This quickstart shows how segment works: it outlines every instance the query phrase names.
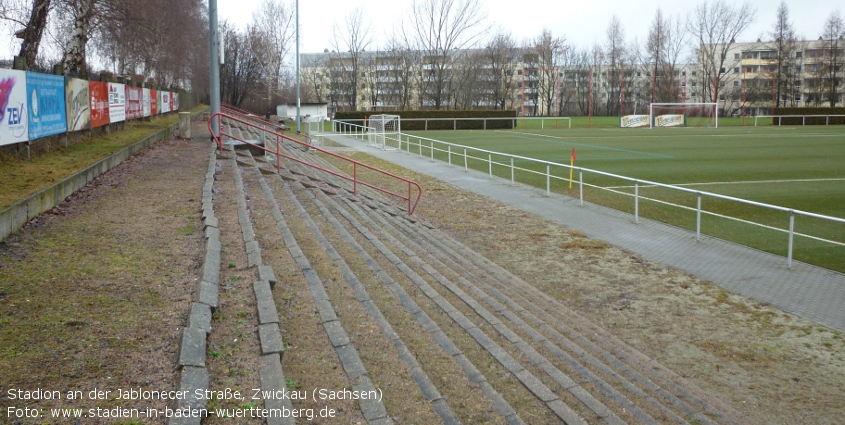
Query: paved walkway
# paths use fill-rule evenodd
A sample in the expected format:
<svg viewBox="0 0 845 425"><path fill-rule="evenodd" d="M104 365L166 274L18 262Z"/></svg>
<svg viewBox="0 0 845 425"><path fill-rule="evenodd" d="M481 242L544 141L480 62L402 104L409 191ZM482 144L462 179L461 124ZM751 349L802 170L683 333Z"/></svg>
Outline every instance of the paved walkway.
<svg viewBox="0 0 845 425"><path fill-rule="evenodd" d="M787 268L786 258L722 240L702 235L702 240L698 243L693 232L641 218L639 224L634 223L632 215L597 205L587 203L582 207L577 199L557 194L547 196L544 190L496 178L491 180L486 174L437 161L433 162L420 156L396 151L388 152L368 147L364 141L334 135L333 140L346 146L357 148L371 155L513 206L584 233L592 238L602 240L650 259L690 273L700 278L711 281L727 289L841 332L845 332L845 275L822 268L794 261L791 269Z"/></svg>

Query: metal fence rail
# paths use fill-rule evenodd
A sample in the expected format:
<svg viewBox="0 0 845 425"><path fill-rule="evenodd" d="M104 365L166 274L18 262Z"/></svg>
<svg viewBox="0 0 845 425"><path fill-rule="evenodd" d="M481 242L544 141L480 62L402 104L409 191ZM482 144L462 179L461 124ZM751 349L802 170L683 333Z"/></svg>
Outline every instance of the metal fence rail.
<svg viewBox="0 0 845 425"><path fill-rule="evenodd" d="M754 126L756 127L758 124L758 118L768 118L774 120L776 117L778 120L778 126L782 125L783 118L802 118L802 126L806 125L807 118L825 118L825 125L830 125L830 118L833 117L834 118L845 117L845 115L761 115L754 117Z"/></svg>
<svg viewBox="0 0 845 425"><path fill-rule="evenodd" d="M425 122L424 130L429 130L428 126L429 122L452 122L452 130L458 130L458 122L465 121L482 121L482 129L486 130L488 121L492 122L511 121L512 128L517 128L518 122L533 121L539 121L541 130L546 128L546 122L550 122L548 128L559 128L559 121L566 121L566 128L572 129L572 121L571 117L483 117L479 118L475 117L458 118L448 117L442 118L402 118L402 122ZM366 119L343 119L332 122L339 125L344 124L355 125L359 127L366 127ZM334 131L339 132L334 126L333 127Z"/></svg>
<svg viewBox="0 0 845 425"><path fill-rule="evenodd" d="M696 217L696 241L701 239L701 232L702 215L718 217L788 234L787 249L787 266L791 268L793 256L794 236L800 236L845 248L845 242L796 232L795 227L796 216L818 219L845 225L845 219L713 193L645 180L632 178L596 170L516 155L498 152L402 133L397 137L401 150L424 157L423 151L427 151L429 160L434 161L436 151L442 154L450 166L455 165L463 166L465 170L469 170L471 161L480 163L476 169L487 169L488 175L493 178L495 169L504 169L506 175L509 171L511 183L515 183L517 171L543 177L546 183L546 194L550 196L552 181L564 182L578 185L580 204L584 205L584 186L607 191L632 198L635 222L639 222L639 206L641 199L694 212ZM788 227L784 229L702 209L702 198L716 199L783 212L788 215ZM695 208L660 199L643 196L638 192L644 187L658 187L692 195L697 203ZM589 183L585 179L585 175L604 176L632 183L634 191L630 193L607 187ZM351 137L364 138L367 130L363 127L348 124L337 127L337 131ZM545 172L519 166L520 162L545 166ZM570 169L578 172L577 180L568 178ZM493 157L506 159L503 161L494 161ZM566 172L553 173L553 168Z"/></svg>

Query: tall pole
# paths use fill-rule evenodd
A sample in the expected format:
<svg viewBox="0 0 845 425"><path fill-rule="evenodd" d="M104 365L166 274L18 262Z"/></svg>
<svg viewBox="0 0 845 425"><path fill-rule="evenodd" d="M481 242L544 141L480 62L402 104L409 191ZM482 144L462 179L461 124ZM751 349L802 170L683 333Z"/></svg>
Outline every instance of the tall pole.
<svg viewBox="0 0 845 425"><path fill-rule="evenodd" d="M299 16L299 0L296 0L296 76L296 130L298 134L301 132L301 103L300 96L301 92L300 83L300 39Z"/></svg>
<svg viewBox="0 0 845 425"><path fill-rule="evenodd" d="M210 61L209 65L210 83L210 105L212 114L220 113L220 69L219 46L220 40L218 32L218 17L217 0L209 0L209 55ZM214 136L220 136L217 134L218 128L217 117L215 117L212 122L211 128Z"/></svg>

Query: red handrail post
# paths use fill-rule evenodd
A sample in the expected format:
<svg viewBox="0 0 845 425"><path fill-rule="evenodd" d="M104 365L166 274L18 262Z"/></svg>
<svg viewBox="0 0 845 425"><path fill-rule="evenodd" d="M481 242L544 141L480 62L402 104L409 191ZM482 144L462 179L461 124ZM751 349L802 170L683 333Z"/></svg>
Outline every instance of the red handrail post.
<svg viewBox="0 0 845 425"><path fill-rule="evenodd" d="M357 164L353 162L353 194L357 196L357 181L358 183L357 174Z"/></svg>

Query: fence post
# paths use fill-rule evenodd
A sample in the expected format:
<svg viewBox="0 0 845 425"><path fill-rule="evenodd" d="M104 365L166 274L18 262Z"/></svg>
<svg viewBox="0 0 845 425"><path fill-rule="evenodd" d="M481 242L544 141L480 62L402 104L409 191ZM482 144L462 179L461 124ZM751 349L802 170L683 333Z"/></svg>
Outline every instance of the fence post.
<svg viewBox="0 0 845 425"><path fill-rule="evenodd" d="M465 171L468 172L468 162L467 151L465 147L463 151L465 166Z"/></svg>
<svg viewBox="0 0 845 425"><path fill-rule="evenodd" d="M696 240L699 241L701 240L701 198L702 200L701 192L697 192L697 205L696 216L697 214L696 220L697 224L696 225Z"/></svg>
<svg viewBox="0 0 845 425"><path fill-rule="evenodd" d="M434 162L434 154L433 141L430 141L430 150L431 162ZM421 139L420 141L420 147L421 145Z"/></svg>
<svg viewBox="0 0 845 425"><path fill-rule="evenodd" d="M547 171L546 175L547 185L547 191L546 196L550 196L550 165L547 164Z"/></svg>
<svg viewBox="0 0 845 425"><path fill-rule="evenodd" d="M639 223L638 208L638 182L639 181L635 180L635 223Z"/></svg>
<svg viewBox="0 0 845 425"><path fill-rule="evenodd" d="M515 175L514 162L514 158L512 157L510 158L511 166L511 184L514 185L515 185Z"/></svg>
<svg viewBox="0 0 845 425"><path fill-rule="evenodd" d="M583 170L579 168L579 190L580 206L584 206L583 189Z"/></svg>
<svg viewBox="0 0 845 425"><path fill-rule="evenodd" d="M493 175L492 170L492 154L488 154L489 172L489 176L492 180Z"/></svg>
<svg viewBox="0 0 845 425"><path fill-rule="evenodd" d="M448 165L451 166L451 145L449 145L447 146L448 150Z"/></svg>
<svg viewBox="0 0 845 425"><path fill-rule="evenodd" d="M794 230L794 210L789 210L790 216L788 240L788 252L787 265L789 269L791 269L792 263L793 250Z"/></svg>

